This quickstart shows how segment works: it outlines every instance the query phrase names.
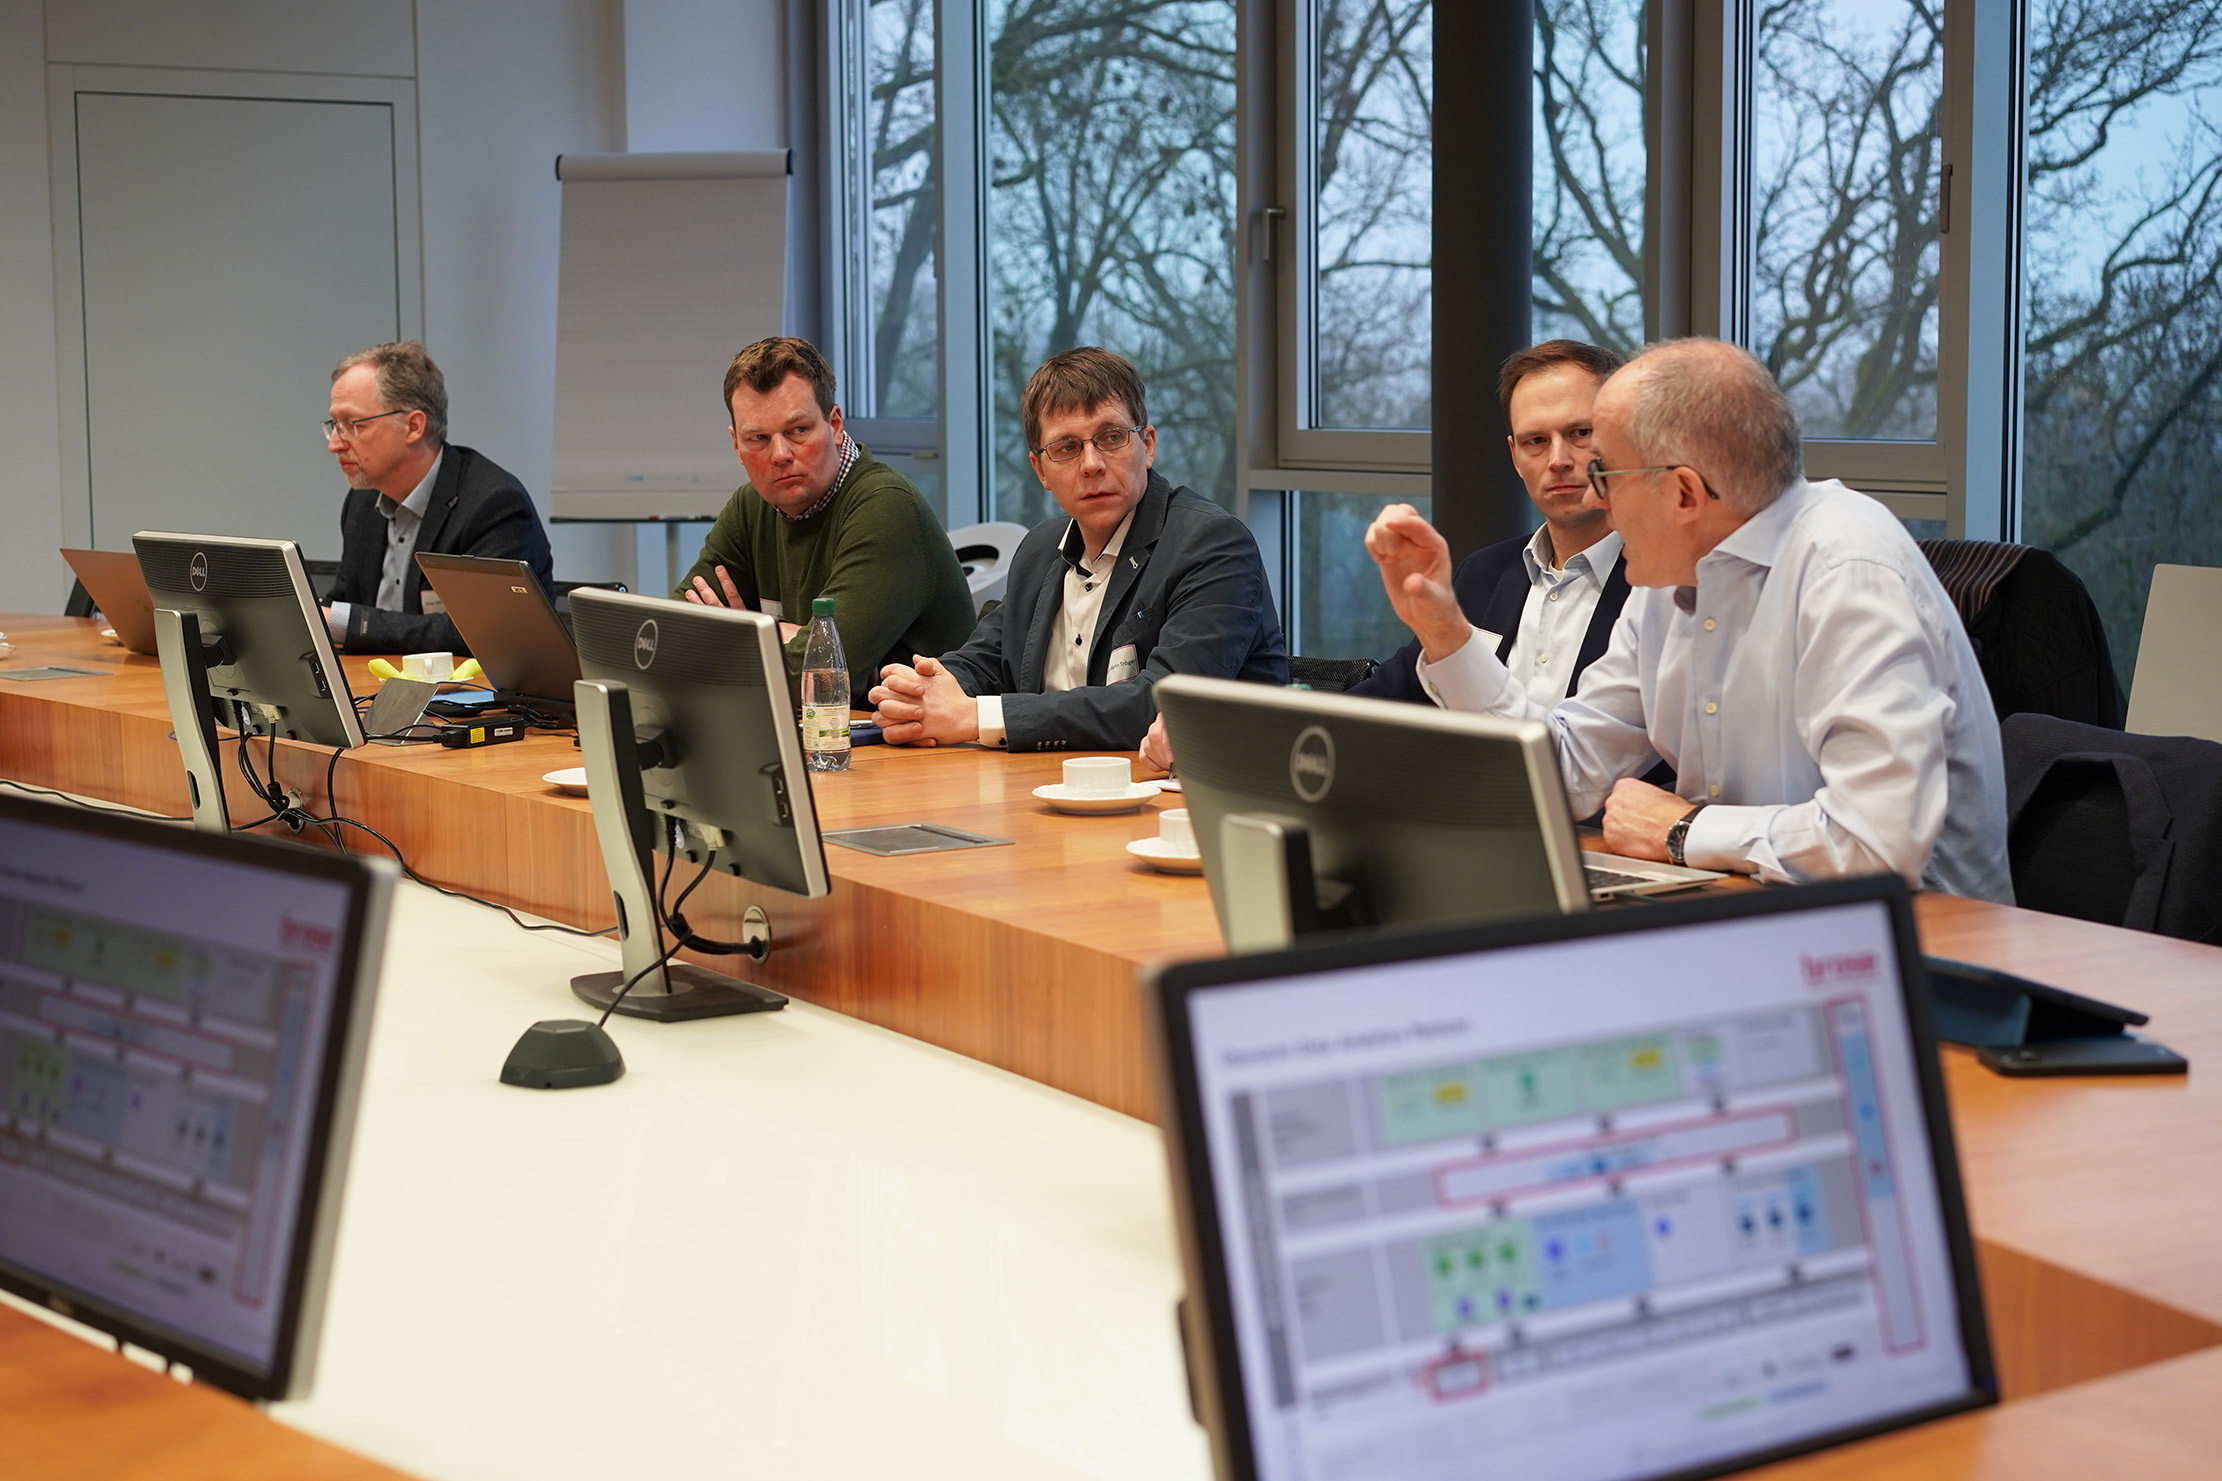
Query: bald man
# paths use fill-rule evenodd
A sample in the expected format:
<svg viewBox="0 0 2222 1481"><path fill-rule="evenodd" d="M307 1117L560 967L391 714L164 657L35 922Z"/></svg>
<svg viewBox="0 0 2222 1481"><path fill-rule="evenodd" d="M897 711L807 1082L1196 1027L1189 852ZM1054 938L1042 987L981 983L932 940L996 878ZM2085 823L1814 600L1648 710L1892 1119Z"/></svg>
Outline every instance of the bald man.
<svg viewBox="0 0 2222 1481"><path fill-rule="evenodd" d="M1763 367L1741 348L1689 339L1656 346L1632 360L1601 387L1593 409L1592 483L1622 539L1631 593L1606 654L1586 671L1579 693L1551 709L1535 703L1457 607L1445 542L1407 505L1387 508L1366 534L1392 603L1420 642L1419 679L1446 707L1548 721L1575 814L1604 810L1605 842L1614 853L1794 882L1892 871L1920 887L2011 903L2000 730L1972 647L1943 589L1903 526L1878 503L1834 481L1807 482L1795 412ZM1635 779L1662 758L1678 773L1673 793Z"/></svg>

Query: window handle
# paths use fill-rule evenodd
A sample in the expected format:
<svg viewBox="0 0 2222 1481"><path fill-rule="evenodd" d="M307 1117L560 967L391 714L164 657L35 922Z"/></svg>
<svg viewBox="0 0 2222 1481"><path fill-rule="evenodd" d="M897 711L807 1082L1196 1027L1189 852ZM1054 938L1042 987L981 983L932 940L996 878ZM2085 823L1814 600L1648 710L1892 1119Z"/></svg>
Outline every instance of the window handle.
<svg viewBox="0 0 2222 1481"><path fill-rule="evenodd" d="M1262 261L1269 264L1275 260L1275 245L1279 224L1288 214L1285 208L1269 206L1262 209Z"/></svg>

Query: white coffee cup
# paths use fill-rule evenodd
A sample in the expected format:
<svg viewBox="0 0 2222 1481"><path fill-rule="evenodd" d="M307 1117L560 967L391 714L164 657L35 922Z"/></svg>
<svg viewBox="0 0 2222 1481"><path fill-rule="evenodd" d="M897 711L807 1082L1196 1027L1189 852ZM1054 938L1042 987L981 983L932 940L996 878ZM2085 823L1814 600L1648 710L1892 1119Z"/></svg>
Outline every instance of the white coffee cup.
<svg viewBox="0 0 2222 1481"><path fill-rule="evenodd" d="M1121 757L1080 757L1063 761L1063 783L1072 795L1087 797L1113 797L1126 795L1131 790L1131 760Z"/></svg>
<svg viewBox="0 0 2222 1481"><path fill-rule="evenodd" d="M1175 808L1161 811L1158 816L1160 830L1159 837L1161 845L1170 851L1191 854L1198 851L1189 809Z"/></svg>
<svg viewBox="0 0 2222 1481"><path fill-rule="evenodd" d="M453 654L448 652L434 651L406 655L402 662L403 677L414 680L442 682L451 678L454 668Z"/></svg>

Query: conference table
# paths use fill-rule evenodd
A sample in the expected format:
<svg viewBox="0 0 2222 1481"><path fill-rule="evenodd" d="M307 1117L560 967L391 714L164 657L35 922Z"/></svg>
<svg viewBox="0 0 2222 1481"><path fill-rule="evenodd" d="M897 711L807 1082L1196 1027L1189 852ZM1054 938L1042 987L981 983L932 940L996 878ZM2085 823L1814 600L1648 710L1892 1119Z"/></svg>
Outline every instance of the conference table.
<svg viewBox="0 0 2222 1481"><path fill-rule="evenodd" d="M1132 816L1067 818L1030 796L1063 759L965 749L857 751L851 772L812 779L825 828L929 820L1013 840L1008 846L899 859L828 847L833 893L807 902L716 875L688 909L703 935L730 935L750 903L772 916L774 950L753 976L796 997L787 1013L697 1025L620 1025L632 1074L590 1095L529 1097L493 1082L506 1045L533 1018L571 1015L567 976L613 963L614 942L528 935L482 908L408 887L388 969L320 1385L287 1423L426 1477L586 1474L590 1462L642 1474L1204 1475L1201 1438L1186 1418L1168 1309L1180 1283L1140 1041L1135 971L1150 963L1219 950L1203 881L1153 873L1124 851L1155 828L1154 803ZM2222 1389L2222 1094L2198 1068L2187 1079L2008 1081L1947 1048L1946 1076L2008 1405L1791 1465L1783 1474L2068 1475L2123 1462L2138 1474L2199 1474L2222 1449L2209 1394ZM611 920L587 805L540 780L578 758L566 737L539 735L491 750L271 748L281 784L379 829L423 879L588 928ZM155 667L69 619L3 616L17 653L0 665L0 777L177 815L185 792ZM1925 947L2147 1010L2151 1033L2205 1067L2222 1055L2222 951L2004 907L1926 895L1915 902ZM102 669L95 677L8 682L27 663ZM17 1408L7 1355L14 1327L0 1323L0 1413ZM238 788L234 817L259 815Z"/></svg>

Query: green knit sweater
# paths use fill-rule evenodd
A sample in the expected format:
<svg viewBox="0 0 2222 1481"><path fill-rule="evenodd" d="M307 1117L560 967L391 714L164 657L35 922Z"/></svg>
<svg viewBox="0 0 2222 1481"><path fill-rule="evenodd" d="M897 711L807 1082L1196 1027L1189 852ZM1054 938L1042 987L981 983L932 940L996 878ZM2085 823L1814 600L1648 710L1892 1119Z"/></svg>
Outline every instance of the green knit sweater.
<svg viewBox="0 0 2222 1481"><path fill-rule="evenodd" d="M908 480L861 448L845 484L826 507L802 521L790 520L768 505L750 484L738 489L716 521L696 562L674 595L684 595L698 575L721 591L714 568L722 564L752 611L776 602L778 616L805 629L785 645L792 687L798 688L812 599L829 595L837 600L836 620L850 671L853 702L861 706L882 665L954 650L969 637L976 622L969 589L948 538L923 496Z"/></svg>

